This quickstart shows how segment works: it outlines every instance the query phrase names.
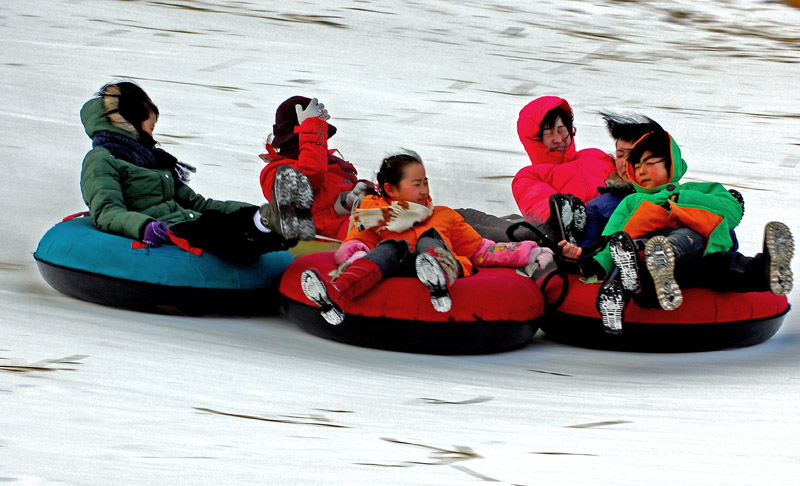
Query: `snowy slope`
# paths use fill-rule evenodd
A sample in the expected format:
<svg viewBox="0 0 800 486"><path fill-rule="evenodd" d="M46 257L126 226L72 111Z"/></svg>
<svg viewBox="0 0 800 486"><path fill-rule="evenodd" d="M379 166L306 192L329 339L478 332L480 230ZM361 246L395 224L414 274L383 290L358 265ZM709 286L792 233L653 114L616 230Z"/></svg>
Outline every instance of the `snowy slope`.
<svg viewBox="0 0 800 486"><path fill-rule="evenodd" d="M759 252L763 223L781 219L799 234L800 99L797 95L800 11L776 1L576 2L393 2L389 1L303 2L32 0L0 5L0 153L3 170L0 187L0 481L12 484L466 484L495 481L507 484L795 484L800 468L800 370L800 321L792 312L775 338L751 349L672 355L603 352L564 346L539 338L521 351L490 356L442 357L385 352L342 345L305 334L281 316L197 318L143 314L89 304L56 293L40 278L31 256L41 235L65 215L84 209L78 185L81 159L90 146L77 117L79 108L105 82L126 77L142 84L162 111L155 135L168 151L199 167L191 185L206 196L261 202L258 158L278 104L295 93L321 98L340 132L330 141L368 177L384 155L401 147L417 150L425 159L435 202L455 207L470 206L497 214L516 212L509 181L527 159L515 133L516 114L529 100L547 93L566 97L576 110L577 147L613 148L596 111L641 112L661 122L677 139L690 168L686 180L717 180L742 191L748 208L738 234L745 254Z"/></svg>

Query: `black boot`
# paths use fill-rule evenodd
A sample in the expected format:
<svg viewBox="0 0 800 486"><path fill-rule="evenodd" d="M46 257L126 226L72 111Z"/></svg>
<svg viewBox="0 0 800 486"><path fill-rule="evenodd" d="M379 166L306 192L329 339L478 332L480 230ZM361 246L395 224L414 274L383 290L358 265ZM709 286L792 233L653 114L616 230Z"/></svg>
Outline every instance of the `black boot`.
<svg viewBox="0 0 800 486"><path fill-rule="evenodd" d="M596 297L596 308L601 315L605 331L610 334L622 334L623 316L625 305L627 299L624 294L622 285L620 281L618 268L614 267L606 277L601 286Z"/></svg>
<svg viewBox="0 0 800 486"><path fill-rule="evenodd" d="M641 285L639 257L635 243L627 233L620 231L610 236L608 241L610 253L615 264L619 270L621 283L624 289L631 294L637 294L641 292Z"/></svg>
<svg viewBox="0 0 800 486"><path fill-rule="evenodd" d="M586 223L586 210L585 205L582 200L571 194L565 194L557 193L550 196L549 200L551 215L550 213L549 223L551 227L557 233L557 237L577 245L582 240Z"/></svg>

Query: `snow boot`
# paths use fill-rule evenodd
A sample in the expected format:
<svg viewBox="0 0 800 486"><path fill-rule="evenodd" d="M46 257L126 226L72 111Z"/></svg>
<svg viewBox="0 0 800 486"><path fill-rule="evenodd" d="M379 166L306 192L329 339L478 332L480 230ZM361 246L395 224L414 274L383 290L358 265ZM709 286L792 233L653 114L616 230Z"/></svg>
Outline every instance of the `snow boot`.
<svg viewBox="0 0 800 486"><path fill-rule="evenodd" d="M609 250L613 260L619 271L622 287L631 294L637 294L641 292L641 282L639 268L639 260L636 245L629 235L623 231L619 231L609 237Z"/></svg>
<svg viewBox="0 0 800 486"><path fill-rule="evenodd" d="M336 278L331 282L337 292L333 299L340 301L348 301L360 296L375 287L383 278L383 274L379 266L374 262L365 258L358 258L344 268Z"/></svg>
<svg viewBox="0 0 800 486"><path fill-rule="evenodd" d="M328 281L320 276L319 272L313 268L305 270L301 276L301 288L307 297L320 307L321 316L332 325L339 325L344 319L344 314L335 302L348 301L365 293L377 285L383 279L383 274L377 264L365 258L359 258L344 268L334 280Z"/></svg>
<svg viewBox="0 0 800 486"><path fill-rule="evenodd" d="M551 215L550 213L549 224L557 234L559 241L564 240L577 245L582 240L586 223L586 210L585 205L582 200L571 194L565 194L557 193L550 196L549 201Z"/></svg>
<svg viewBox="0 0 800 486"><path fill-rule="evenodd" d="M316 231L311 211L314 199L313 190L310 183L304 174L288 165L283 165L277 169L273 189L273 200L260 207L261 221L263 225L276 232L288 240L295 239L306 241L314 239Z"/></svg>
<svg viewBox="0 0 800 486"><path fill-rule="evenodd" d="M770 291L776 295L786 295L791 291L793 284L793 274L791 268L791 261L793 257L794 247L793 237L788 227L784 223L772 221L766 224L764 232L763 255L768 256L769 266L768 272Z"/></svg>
<svg viewBox="0 0 800 486"><path fill-rule="evenodd" d="M612 271L602 284L596 297L596 308L601 315L604 328L606 333L613 334L622 334L623 315L625 304L625 298L623 294L623 287L620 281L618 273L612 270Z"/></svg>
<svg viewBox="0 0 800 486"><path fill-rule="evenodd" d="M458 265L457 261L453 255L448 251L443 249L432 249L418 255L415 261L415 265L417 276L422 283L426 286L430 294L432 305L437 312L447 312L451 309L452 303L448 287L454 282L457 275L457 267L452 264ZM449 255L449 258L443 254Z"/></svg>
<svg viewBox="0 0 800 486"><path fill-rule="evenodd" d="M682 302L682 293L674 278L675 256L672 246L667 238L661 235L650 238L645 246L645 260L647 268L653 280L658 300L662 309L670 311L678 308Z"/></svg>
<svg viewBox="0 0 800 486"><path fill-rule="evenodd" d="M338 325L342 323L345 317L344 313L332 300L329 294L328 287L323 279L316 270L312 268L304 271L301 276L301 287L305 295L320 308L320 313L324 320L332 325Z"/></svg>

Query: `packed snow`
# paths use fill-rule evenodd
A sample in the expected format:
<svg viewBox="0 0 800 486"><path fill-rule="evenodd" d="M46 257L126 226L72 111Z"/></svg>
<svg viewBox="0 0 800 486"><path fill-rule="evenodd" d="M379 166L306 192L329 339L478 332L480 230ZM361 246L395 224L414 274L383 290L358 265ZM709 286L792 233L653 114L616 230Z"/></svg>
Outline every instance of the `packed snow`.
<svg viewBox="0 0 800 486"><path fill-rule="evenodd" d="M426 162L434 202L453 207L473 207L498 215L517 212L510 189L511 177L529 162L516 135L517 113L539 95L561 95L574 106L578 148L614 148L597 111L646 114L663 124L680 144L690 169L685 180L718 181L743 192L747 214L737 231L744 254L760 252L763 224L783 220L799 235L800 98L797 94L800 10L778 0L497 2L437 0L418 3L377 0L274 2L211 0L31 0L0 5L0 152L2 156L0 265L0 483L25 485L230 484L460 485L493 482L512 485L575 484L795 484L800 470L800 368L800 318L792 311L774 338L750 348L703 353L655 354L589 350L548 341L541 333L523 350L492 355L447 357L389 352L340 344L304 333L282 315L192 317L139 313L75 300L53 290L41 278L32 257L39 238L66 215L85 210L79 188L80 162L91 145L80 123L78 109L107 81L136 80L161 108L156 137L165 149L199 168L191 186L206 196L262 203L259 157L279 103L295 93L321 99L339 130L331 143L367 177L373 176L382 157L403 147L418 151Z"/></svg>

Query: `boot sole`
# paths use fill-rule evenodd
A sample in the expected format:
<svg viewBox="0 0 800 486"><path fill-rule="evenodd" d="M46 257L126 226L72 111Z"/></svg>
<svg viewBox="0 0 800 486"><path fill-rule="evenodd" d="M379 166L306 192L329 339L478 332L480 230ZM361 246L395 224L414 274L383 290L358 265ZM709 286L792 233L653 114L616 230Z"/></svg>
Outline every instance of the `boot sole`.
<svg viewBox="0 0 800 486"><path fill-rule="evenodd" d="M586 211L584 205L573 206L568 197L561 197L551 201L550 205L551 211L551 218L554 218L556 223L556 230L560 233L559 237L573 244L578 244L584 232L586 221Z"/></svg>
<svg viewBox="0 0 800 486"><path fill-rule="evenodd" d="M674 278L675 256L671 245L665 237L661 236L655 236L648 241L645 248L645 259L647 268L653 279L656 291L657 298L662 309L670 311L678 308L682 303L682 293Z"/></svg>
<svg viewBox="0 0 800 486"><path fill-rule="evenodd" d="M639 274L636 251L633 241L626 235L620 235L614 234L609 241L609 250L615 265L619 268L622 287L627 291L636 294L641 291L641 282Z"/></svg>
<svg viewBox="0 0 800 486"><path fill-rule="evenodd" d="M596 308L601 315L605 331L610 334L618 334L622 333L624 302L621 284L615 282L608 285L603 285L598 292L596 303Z"/></svg>
<svg viewBox="0 0 800 486"><path fill-rule="evenodd" d="M306 241L314 239L316 231L311 211L313 203L313 190L307 178L300 172L292 168L278 170L275 180L273 194L276 200L282 233L285 239L297 239Z"/></svg>
<svg viewBox="0 0 800 486"><path fill-rule="evenodd" d="M434 256L428 253L422 253L415 259L415 265L417 276L421 282L425 285L429 292L431 297L431 301L435 310L442 313L447 312L451 309L452 301L447 286L447 276Z"/></svg>
<svg viewBox="0 0 800 486"><path fill-rule="evenodd" d="M776 295L785 295L789 293L793 286L793 274L791 268L791 261L793 257L794 249L794 244L791 232L785 224L778 222L769 222L765 228L765 237L764 246L770 259L769 275L771 292Z"/></svg>
<svg viewBox="0 0 800 486"><path fill-rule="evenodd" d="M320 308L320 313L324 320L332 325L338 325L343 322L345 315L341 310L329 297L324 284L319 276L312 270L305 270L301 276L301 287L305 295Z"/></svg>

